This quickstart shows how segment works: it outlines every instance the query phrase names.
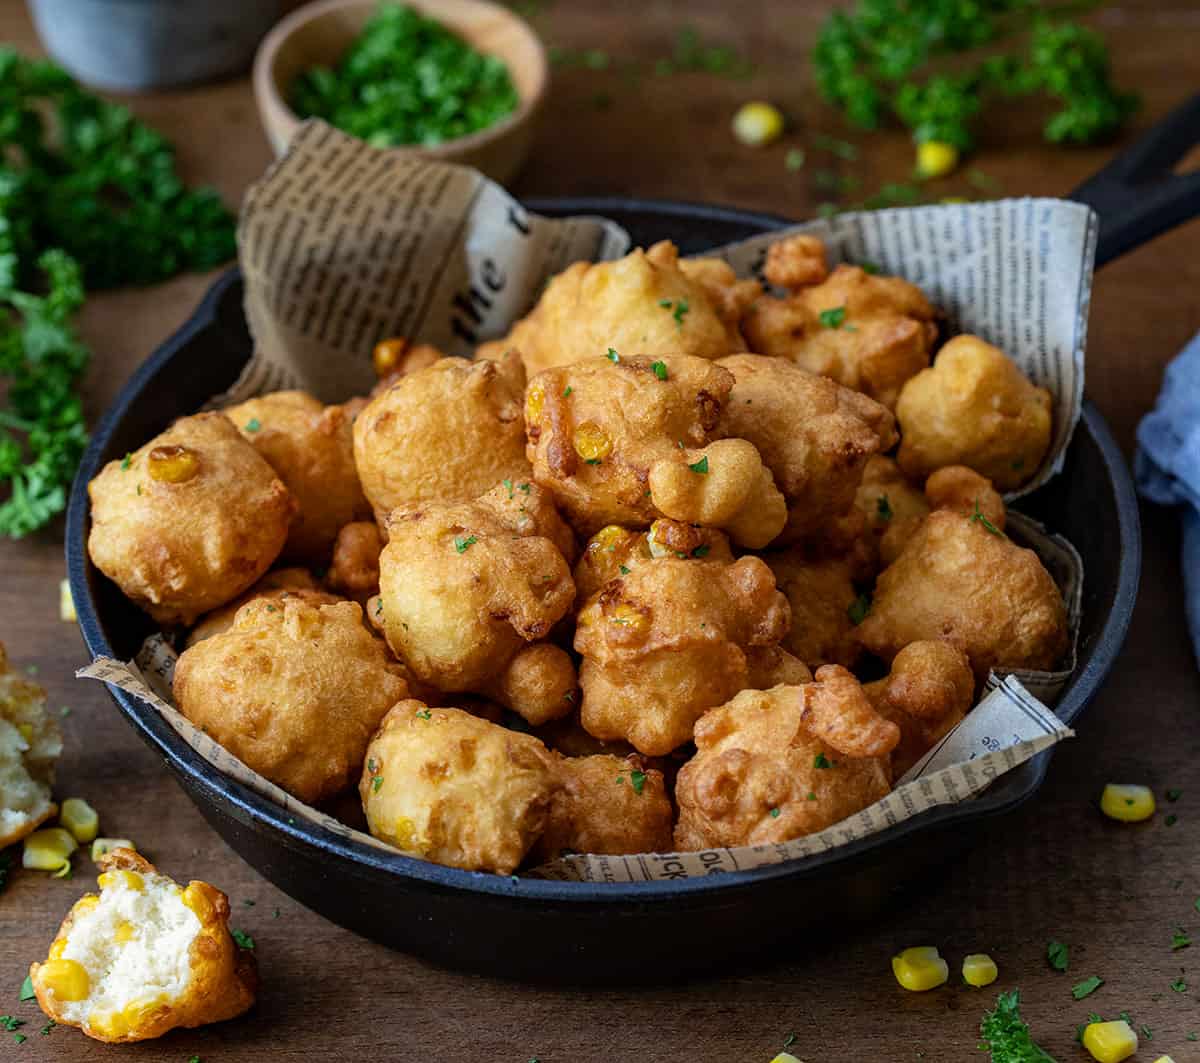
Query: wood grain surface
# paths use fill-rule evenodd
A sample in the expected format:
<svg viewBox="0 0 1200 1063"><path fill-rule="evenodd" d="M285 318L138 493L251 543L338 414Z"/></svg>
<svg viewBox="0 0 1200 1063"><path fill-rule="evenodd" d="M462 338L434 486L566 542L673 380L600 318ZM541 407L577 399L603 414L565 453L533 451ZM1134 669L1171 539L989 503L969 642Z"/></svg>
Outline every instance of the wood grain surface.
<svg viewBox="0 0 1200 1063"><path fill-rule="evenodd" d="M955 967L966 952L988 951L1001 967L996 989L1020 986L1035 1035L1059 1061L1085 1058L1074 1033L1089 1011L1129 1014L1154 1032L1137 1059L1200 1060L1200 979L1200 679L1183 627L1176 517L1144 508L1145 566L1132 630L1118 666L1053 764L1045 788L1019 812L991 825L971 856L899 898L892 911L873 925L843 928L781 956L765 940L761 967L680 985L576 991L510 985L436 969L341 931L270 886L219 841L151 753L134 737L101 687L71 678L86 657L77 630L58 621L58 582L63 574L61 526L19 543L0 542L0 635L15 662L36 671L56 708L69 706L59 792L86 796L98 808L105 833L133 838L172 875L209 879L230 893L237 925L254 935L265 982L260 1004L241 1020L132 1047L103 1050L67 1028L41 1036L42 1017L16 995L30 959L42 957L61 916L88 883L89 861L79 859L74 882L16 871L0 900L0 1010L28 1021L23 1045L0 1031L0 1057L161 1061L442 1060L576 1063L595 1060L768 1061L793 1033L792 1051L804 1060L959 1061L977 1058L977 1022L995 994L951 986L927 995L904 994L890 975L889 956L909 944L937 944ZM846 135L839 119L815 100L806 57L827 4L793 1L559 1L541 5L534 21L549 43L653 63L686 23L752 58L756 72L748 81L694 74L634 78L581 66L558 68L532 161L514 188L520 195L627 194L734 204L804 218L826 197L813 177L818 167L854 174L867 191L908 175L912 147L899 131L855 138L862 152L854 164L820 156L810 147L816 131ZM1154 402L1165 363L1200 327L1200 225L1193 223L1107 267L1095 282L1086 385L1128 453L1138 420ZM246 79L129 100L136 112L175 140L186 176L215 185L232 205L270 159ZM1200 85L1200 4L1183 0L1116 4L1094 18L1109 32L1118 80L1143 93L1142 129ZM157 287L98 295L87 303L81 327L96 356L86 385L89 415L99 415L133 367L186 318L211 278L190 275ZM1065 194L1119 147L1059 151L1040 144L1037 115L1016 110L990 120L974 163L1008 194ZM1146 825L1125 828L1102 819L1094 802L1107 779L1183 790L1179 800ZM727 133L736 105L755 96L776 100L795 122L787 141L760 151L742 148ZM1 0L0 40L39 50L22 4ZM1054 973L1043 958L1050 938L1071 945L1071 970ZM1106 984L1086 1001L1073 1001L1070 985L1094 973ZM805 170L785 170L786 149L810 144ZM939 184L938 195L971 191L964 174ZM1189 928L1198 943L1172 952L1174 927ZM656 942L630 941L654 970ZM1186 993L1169 987L1182 971Z"/></svg>

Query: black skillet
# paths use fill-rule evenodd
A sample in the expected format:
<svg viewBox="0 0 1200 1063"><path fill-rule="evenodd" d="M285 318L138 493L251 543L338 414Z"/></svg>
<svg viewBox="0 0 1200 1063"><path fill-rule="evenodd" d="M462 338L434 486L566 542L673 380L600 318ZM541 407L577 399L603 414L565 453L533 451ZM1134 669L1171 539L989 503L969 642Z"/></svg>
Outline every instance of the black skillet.
<svg viewBox="0 0 1200 1063"><path fill-rule="evenodd" d="M448 966L524 979L566 981L661 980L772 953L803 931L871 917L900 889L966 849L991 818L1011 810L1032 796L1046 775L1049 752L1007 775L977 800L926 814L882 834L804 861L701 879L633 885L560 883L465 872L373 849L291 819L280 808L213 769L152 709L110 686L119 710L165 762L215 830L250 864L300 902L358 933ZM87 560L87 483L106 462L127 452L231 385L252 346L243 315L241 276L235 268L219 278L190 319L137 369L99 423L72 489L65 539L70 583L85 641L91 653L129 659L150 629L150 622ZM1021 509L1068 537L1082 553L1086 571L1078 668L1057 709L1064 721L1074 721L1098 689L1121 648L1132 614L1140 566L1140 534L1135 494L1125 463L1100 413L1087 401L1062 473L1051 486L1021 501ZM1199 96L1154 127L1146 136L1073 194L1102 215L1098 263L1107 261L1200 212L1200 175L1173 177L1167 172L1200 133ZM543 215L601 214L620 222L640 246L671 237L686 254L780 227L785 220L749 212L680 203L610 199L532 200L527 206Z"/></svg>

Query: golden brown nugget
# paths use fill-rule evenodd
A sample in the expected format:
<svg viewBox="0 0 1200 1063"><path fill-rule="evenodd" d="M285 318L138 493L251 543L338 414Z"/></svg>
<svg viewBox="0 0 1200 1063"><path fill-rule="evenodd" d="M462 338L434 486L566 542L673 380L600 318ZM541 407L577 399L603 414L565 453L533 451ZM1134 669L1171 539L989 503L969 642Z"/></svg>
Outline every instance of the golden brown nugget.
<svg viewBox="0 0 1200 1063"><path fill-rule="evenodd" d="M1006 507L1002 497L989 480L965 466L947 466L933 473L926 481L924 494L931 509L951 509L981 522L986 521L985 526L1003 532L1006 525Z"/></svg>
<svg viewBox="0 0 1200 1063"><path fill-rule="evenodd" d="M860 484L855 494L855 506L863 515L866 526L866 540L880 567L885 567L898 557L905 544L930 511L930 505L921 489L907 480L892 457L873 455L867 461Z"/></svg>
<svg viewBox="0 0 1200 1063"><path fill-rule="evenodd" d="M615 351L537 375L527 388L525 413L529 456L536 480L551 492L577 531L587 536L610 524L643 529L659 516L723 529L739 544L754 548L767 544L782 529L786 516L785 504L755 448L744 439L716 439L720 408L733 383L732 375L707 360L682 355L628 356Z"/></svg>
<svg viewBox="0 0 1200 1063"><path fill-rule="evenodd" d="M471 500L503 479L529 479L521 408L525 379L519 358L513 356L497 361L473 362L458 358L445 358L428 367L403 376L372 400L354 422L354 455L363 489L374 510L381 528L392 509L437 501L452 502Z"/></svg>
<svg viewBox="0 0 1200 1063"><path fill-rule="evenodd" d="M204 615L189 632L186 643L189 647L207 638L230 629L238 612L247 602L258 599L266 599L277 603L286 598L294 597L311 605L334 604L344 599L339 596L323 591L310 571L303 568L294 567L271 570L248 590L227 604Z"/></svg>
<svg viewBox="0 0 1200 1063"><path fill-rule="evenodd" d="M898 780L962 720L973 704L975 679L966 655L946 641L920 641L907 645L894 658L889 675L884 679L864 685L863 689L878 713L898 726L901 734L899 743L891 752L892 779Z"/></svg>
<svg viewBox="0 0 1200 1063"><path fill-rule="evenodd" d="M999 530L989 530L985 522L948 509L931 512L895 562L879 576L870 612L856 630L856 636L865 648L889 662L911 642L940 639L951 643L967 654L979 681L991 670L1051 670L1068 650L1067 610L1057 586L1034 551L1016 546Z"/></svg>
<svg viewBox="0 0 1200 1063"><path fill-rule="evenodd" d="M432 504L393 512L389 524L389 541L380 558L379 622L393 651L407 663L417 678L445 692L476 691L502 701L534 724L570 712L575 670L566 652L551 644L535 651L529 645L545 638L572 607L575 591L564 550L573 551L573 540L546 493L528 481L502 483L473 503Z"/></svg>
<svg viewBox="0 0 1200 1063"><path fill-rule="evenodd" d="M778 645L753 647L747 653L747 689L766 690L779 685L798 685L811 682L813 678L811 669L800 659Z"/></svg>
<svg viewBox="0 0 1200 1063"><path fill-rule="evenodd" d="M280 601L254 599L239 610L230 629L191 646L179 658L172 687L179 709L189 720L252 769L310 805L337 794L357 778L369 739L390 707L410 694L402 665L390 658L381 642L364 628L361 608L354 602L312 605L291 596Z"/></svg>
<svg viewBox="0 0 1200 1063"><path fill-rule="evenodd" d="M805 234L797 234L775 241L768 249L764 267L764 276L771 285L792 290L819 284L829 276L824 243L817 237Z"/></svg>
<svg viewBox="0 0 1200 1063"><path fill-rule="evenodd" d="M530 377L544 370L603 354L608 348L644 354L653 359L676 354L714 360L745 347L725 300L714 306L707 284L691 277L680 267L677 248L666 240L647 250L637 249L619 260L597 263L576 262L551 280L531 314L517 323L506 338L482 346L475 357L491 358L513 349L519 351ZM711 283L712 273L706 270L706 279Z"/></svg>
<svg viewBox="0 0 1200 1063"><path fill-rule="evenodd" d="M574 649L581 654L582 723L589 732L604 741L626 740L643 754L661 757L689 740L696 720L707 710L747 686L750 672L747 655L751 648L777 645L788 627L789 609L766 564L753 556L729 564L701 563L669 557L643 562L628 575L610 582L582 608L578 618Z"/></svg>
<svg viewBox="0 0 1200 1063"><path fill-rule="evenodd" d="M1052 397L1047 389L1035 386L1002 351L975 336L963 335L950 340L938 353L933 366L914 376L905 386L895 408L903 436L897 461L907 476L921 480L944 466L966 465L988 479L1001 491L1012 491L1028 481L1038 470L1049 448L1052 428Z"/></svg>
<svg viewBox="0 0 1200 1063"><path fill-rule="evenodd" d="M254 954L237 946L228 927L230 909L225 893L200 880L181 887L132 850L119 847L101 858L100 894L88 893L75 903L61 925L44 962L31 964L30 977L40 1008L57 1024L79 1028L87 1036L106 1043L134 1042L158 1037L176 1027L192 1028L233 1018L252 1007L259 984Z"/></svg>
<svg viewBox="0 0 1200 1063"><path fill-rule="evenodd" d="M680 770L675 791L680 814L675 830L675 846L683 851L789 841L825 829L883 798L890 790L888 756L853 757L842 754L813 735L806 718L805 686L781 686L765 691L743 691L727 703L708 711L695 726L696 755Z"/></svg>
<svg viewBox="0 0 1200 1063"><path fill-rule="evenodd" d="M791 611L791 625L781 644L812 669L824 664L840 664L852 668L861 654L861 648L853 634L855 622L851 615L859 596L852 577L852 563L846 558L811 559L799 548L763 555L775 578L777 587L787 598Z"/></svg>
<svg viewBox="0 0 1200 1063"><path fill-rule="evenodd" d="M755 279L739 279L730 265L722 259L706 257L680 258L677 266L685 276L703 289L718 316L725 325L728 335L737 339L736 345L730 349L745 350L745 344L739 329L739 322L748 309L762 293L762 285Z"/></svg>
<svg viewBox="0 0 1200 1063"><path fill-rule="evenodd" d="M803 722L811 734L841 754L857 758L880 757L890 754L900 740L900 731L897 725L879 715L871 703L856 677L846 669L837 665L826 665L816 670L812 682L800 686L801 710Z"/></svg>
<svg viewBox="0 0 1200 1063"><path fill-rule="evenodd" d="M371 511L360 485L353 457L352 417L345 406L325 406L303 391L280 391L249 400L222 411L275 471L296 500L299 510L290 528L283 553L289 559L320 563L327 562L337 531L348 522L370 518Z"/></svg>
<svg viewBox="0 0 1200 1063"><path fill-rule="evenodd" d="M274 562L283 547L297 506L291 494L270 466L221 413L205 413L178 419L171 428L119 461L109 462L89 485L92 524L87 547L93 563L133 601L161 624L187 626L198 616L228 602L254 583Z"/></svg>
<svg viewBox="0 0 1200 1063"><path fill-rule="evenodd" d="M857 266L838 265L823 282L797 290L783 298L767 295L757 300L743 319L742 327L749 349L755 353L786 358L804 369L833 379L848 388L865 394L892 410L906 381L927 367L937 332L934 309L917 286L897 277L871 275Z"/></svg>
<svg viewBox="0 0 1200 1063"><path fill-rule="evenodd" d="M331 562L325 578L327 585L336 592L357 601L365 607L367 600L377 595L379 587L379 560L383 546L383 539L378 527L373 521L349 523L340 529L335 540Z"/></svg>
<svg viewBox="0 0 1200 1063"><path fill-rule="evenodd" d="M413 699L398 703L386 716L368 748L359 790L371 834L408 853L436 863L469 870L510 874L519 866L545 827L551 799L557 786L551 755L535 737L506 729L455 708L433 708Z"/></svg>
<svg viewBox="0 0 1200 1063"><path fill-rule="evenodd" d="M662 774L639 756L595 755L575 758L555 757L552 764L558 785L550 803L546 827L530 855L531 863L545 863L572 854L616 855L671 851L674 813Z"/></svg>
<svg viewBox="0 0 1200 1063"><path fill-rule="evenodd" d="M722 406L720 428L723 433L748 440L757 449L788 505L788 525L782 540L792 541L817 535L850 510L869 458L893 446L897 438L893 416L877 402L781 359L741 353L718 362L732 373L736 382Z"/></svg>
<svg viewBox="0 0 1200 1063"><path fill-rule="evenodd" d="M62 737L57 721L46 711L46 691L10 669L4 646L0 642L0 850L19 841L57 813L58 807L52 798L56 762L62 751Z"/></svg>

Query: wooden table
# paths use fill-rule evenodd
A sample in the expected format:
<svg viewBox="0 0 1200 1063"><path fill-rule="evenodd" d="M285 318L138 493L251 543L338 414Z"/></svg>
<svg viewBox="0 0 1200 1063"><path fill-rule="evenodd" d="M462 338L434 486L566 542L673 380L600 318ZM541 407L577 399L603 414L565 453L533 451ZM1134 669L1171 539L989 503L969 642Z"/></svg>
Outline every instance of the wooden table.
<svg viewBox="0 0 1200 1063"><path fill-rule="evenodd" d="M22 543L0 543L0 634L15 661L36 670L55 707L70 706L58 790L92 800L107 834L132 837L171 874L207 878L229 891L238 925L254 935L265 979L260 1005L246 1019L104 1054L146 1061L360 1059L600 1061L768 1060L794 1032L793 1051L809 1061L976 1059L977 1021L995 995L951 987L928 995L905 994L892 980L888 958L904 945L935 943L956 963L966 952L987 950L1001 965L997 989L1020 986L1036 1037L1061 1061L1082 1058L1074 1030L1090 1011L1131 1014L1155 1034L1138 1058L1200 1059L1185 1034L1200 1027L1200 786L1200 678L1183 628L1176 517L1151 507L1144 511L1145 553L1142 592L1127 645L1105 688L1080 722L1078 738L1058 752L1045 787L1023 810L994 825L968 861L952 864L876 925L852 927L749 972L676 986L579 992L529 988L440 971L339 930L269 885L220 842L156 760L126 726L101 687L71 678L86 657L77 630L58 620L58 581L63 572L60 526ZM868 190L908 174L912 148L899 132L854 138L863 148L857 163L842 163L811 148L815 131L845 134L838 119L815 101L805 59L826 4L784 0L756 3L561 0L535 16L548 41L571 49L604 48L613 58L662 56L686 22L752 56L758 71L749 81L690 74L634 81L580 66L558 70L534 159L515 188L519 194L635 194L728 203L803 217L823 198L815 169L853 172ZM1088 357L1088 388L1126 449L1159 387L1163 365L1200 327L1200 225L1191 224L1106 269L1095 284ZM246 80L131 100L134 110L174 139L187 177L215 184L232 204L269 161ZM39 1036L40 1014L16 995L30 959L41 957L63 912L88 884L89 863L82 859L75 882L16 872L0 902L0 1009L29 1020L19 1049L3 1035L3 1058L95 1059L99 1049L69 1029ZM1117 76L1144 93L1143 128L1200 83L1200 10L1188 0L1121 3L1098 18L1113 42ZM90 415L97 416L135 365L190 312L211 278L191 275L150 290L119 291L90 299L81 326L96 355L87 388ZM983 132L986 146L973 161L1009 194L1063 194L1106 159L1108 149L1055 150L1040 146L1036 119L1006 114ZM1130 828L1107 822L1094 808L1100 787L1113 778L1183 789L1173 827L1162 812L1149 824ZM740 147L727 132L737 104L762 95L784 106L797 125L787 142L758 152ZM29 50L39 47L20 4L0 5L0 37ZM1053 973L1043 958L1050 938L1072 946L1071 972ZM1070 985L1094 973L1107 982L1094 996L1075 1003ZM809 164L799 173L784 169L785 150L809 144ZM1197 945L1172 953L1176 925L1191 929ZM962 174L938 187L940 195L969 189ZM630 942L654 966L655 941ZM1181 995L1169 987L1183 968L1191 987Z"/></svg>

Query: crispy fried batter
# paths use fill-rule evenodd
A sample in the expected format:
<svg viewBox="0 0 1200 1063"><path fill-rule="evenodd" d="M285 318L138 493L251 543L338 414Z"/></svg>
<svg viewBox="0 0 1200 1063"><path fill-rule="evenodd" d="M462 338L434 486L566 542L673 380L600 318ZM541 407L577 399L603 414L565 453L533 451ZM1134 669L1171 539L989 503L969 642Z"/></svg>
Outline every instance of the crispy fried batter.
<svg viewBox="0 0 1200 1063"><path fill-rule="evenodd" d="M335 540L331 562L325 578L327 585L335 591L364 605L372 597L378 594L379 582L379 559L383 546L382 536L377 525L370 521L348 523L340 529Z"/></svg>
<svg viewBox="0 0 1200 1063"><path fill-rule="evenodd" d="M551 755L537 738L501 727L455 708L430 708L418 700L401 701L385 716L367 751L359 791L371 834L408 853L439 864L471 870L510 874L520 865L546 825L550 801L558 785Z"/></svg>
<svg viewBox="0 0 1200 1063"><path fill-rule="evenodd" d="M360 485L353 457L352 416L344 406L325 406L303 391L281 391L248 400L223 411L242 435L273 468L298 503L299 510L290 528L282 556L292 560L326 563L339 528L350 521L368 519L372 513Z"/></svg>
<svg viewBox="0 0 1200 1063"><path fill-rule="evenodd" d="M985 519L1000 532L1006 527L1006 509L1003 499L989 480L965 466L945 466L931 475L925 483L925 496L931 509L951 509L969 517L979 515L978 519Z"/></svg>
<svg viewBox="0 0 1200 1063"><path fill-rule="evenodd" d="M362 485L382 528L391 509L433 502L457 502L472 499L503 479L528 480L530 470L524 454L524 425L520 414L525 373L518 358L510 356L499 361L472 362L450 357L402 377L370 402L354 422L354 455Z"/></svg>
<svg viewBox="0 0 1200 1063"><path fill-rule="evenodd" d="M691 738L693 725L705 710L728 699L750 681L747 653L751 647L777 645L788 625L788 606L766 565L759 558L745 557L728 565L664 558L642 562L626 576L610 582L580 611L574 647L583 657L579 680L583 691L582 722L589 732L604 740L625 739L644 755L664 755Z"/></svg>
<svg viewBox="0 0 1200 1063"><path fill-rule="evenodd" d="M269 465L222 414L208 413L185 417L125 458L108 464L89 485L92 525L87 547L93 563L133 601L163 625L187 625L199 615L228 602L254 583L273 563L283 547L297 506L290 492Z"/></svg>
<svg viewBox="0 0 1200 1063"><path fill-rule="evenodd" d="M889 661L910 642L944 639L967 653L978 680L982 680L990 669L1026 669L1045 670L1053 668L1068 648L1067 611L1057 586L1034 551L1020 548L999 532L989 531L984 522L949 509L930 513L896 561L879 576L870 613L857 629L857 637L868 650Z"/></svg>
<svg viewBox="0 0 1200 1063"><path fill-rule="evenodd" d="M921 371L906 384L895 409L903 434L898 458L901 469L912 478L923 478L947 465L966 465L990 480L1001 491L1015 490L1036 474L1049 448L1052 428L1052 401L1050 392L1031 383L1004 353L976 336L962 335L950 340L939 352L932 368Z"/></svg>
<svg viewBox="0 0 1200 1063"><path fill-rule="evenodd" d="M769 283L778 287L794 290L822 283L829 275L823 240L815 236L804 234L796 234L776 241L768 249L764 269L764 275Z"/></svg>
<svg viewBox="0 0 1200 1063"><path fill-rule="evenodd" d="M675 790L679 813L674 842L679 850L784 842L825 829L879 800L890 791L887 757L847 757L813 735L806 717L806 686L779 686L767 691L745 691L704 715L695 728L697 753L680 771ZM861 694L848 689L853 680L845 684L859 714ZM862 715L873 729L879 726L867 709Z"/></svg>
<svg viewBox="0 0 1200 1063"><path fill-rule="evenodd" d="M898 557L905 544L931 510L923 492L904 477L893 458L874 454L864 468L863 477L855 496L855 506L865 517L867 534L866 541L883 568Z"/></svg>
<svg viewBox="0 0 1200 1063"><path fill-rule="evenodd" d="M10 670L4 646L0 642L0 850L19 841L55 814L59 808L52 798L56 762L62 751L62 736L58 724L45 707L45 689Z"/></svg>
<svg viewBox="0 0 1200 1063"><path fill-rule="evenodd" d="M934 310L918 287L897 277L872 276L860 268L842 264L819 284L803 287L783 298L765 295L752 306L741 324L750 350L760 354L784 357L811 372L830 377L848 388L865 393L891 410L905 382L927 366L937 333Z"/></svg>
<svg viewBox="0 0 1200 1063"><path fill-rule="evenodd" d="M791 628L782 641L785 648L813 669L827 663L853 667L862 651L853 635L854 624L849 612L858 595L852 576L852 563L846 558L811 559L802 551L794 549L765 555L780 591L787 597L791 610Z"/></svg>
<svg viewBox="0 0 1200 1063"><path fill-rule="evenodd" d="M382 644L363 626L361 607L347 600L331 605L311 605L293 595L277 602L260 598L249 602L237 612L232 628L189 647L177 661L173 691L181 713L255 771L301 799L311 804L338 793L358 775L368 740L389 707L410 694L402 666L388 656Z"/></svg>
<svg viewBox="0 0 1200 1063"><path fill-rule="evenodd" d="M333 604L342 600L339 596L323 592L309 570L302 568L284 568L272 570L265 575L252 587L229 603L204 615L187 635L186 645L191 646L207 638L230 629L240 608L251 600L264 599L277 603L285 598L294 597L311 605Z"/></svg>

